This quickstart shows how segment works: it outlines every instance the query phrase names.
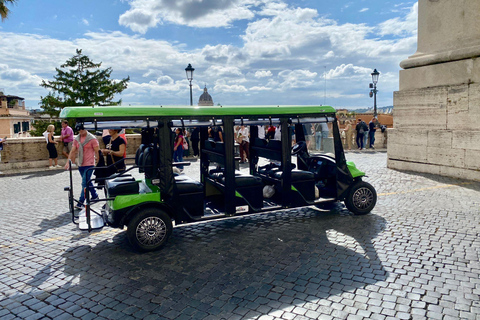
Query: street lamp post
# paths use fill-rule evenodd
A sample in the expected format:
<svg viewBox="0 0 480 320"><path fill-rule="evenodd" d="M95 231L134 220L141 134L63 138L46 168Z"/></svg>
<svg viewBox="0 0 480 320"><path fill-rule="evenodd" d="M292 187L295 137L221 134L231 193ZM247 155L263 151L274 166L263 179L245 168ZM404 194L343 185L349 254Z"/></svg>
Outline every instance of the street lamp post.
<svg viewBox="0 0 480 320"><path fill-rule="evenodd" d="M376 86L380 73L376 70L378 69L374 69L373 73L371 73L373 83L370 83L370 88L374 88L370 91L370 97L374 96L374 117L377 118L377 110L376 95L378 91L377 92Z"/></svg>
<svg viewBox="0 0 480 320"><path fill-rule="evenodd" d="M189 79L190 91L190 105L193 106L192 86L193 75L194 69L191 64L188 64L187 68L185 68L187 79L188 81Z"/></svg>

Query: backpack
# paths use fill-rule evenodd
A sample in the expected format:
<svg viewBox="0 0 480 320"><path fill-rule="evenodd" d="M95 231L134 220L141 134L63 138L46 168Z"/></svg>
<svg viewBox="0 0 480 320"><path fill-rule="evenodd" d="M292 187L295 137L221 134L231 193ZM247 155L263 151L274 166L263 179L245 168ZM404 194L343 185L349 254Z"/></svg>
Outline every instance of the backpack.
<svg viewBox="0 0 480 320"><path fill-rule="evenodd" d="M365 122L362 121L360 125L359 134L364 134L365 131L369 129L368 128Z"/></svg>

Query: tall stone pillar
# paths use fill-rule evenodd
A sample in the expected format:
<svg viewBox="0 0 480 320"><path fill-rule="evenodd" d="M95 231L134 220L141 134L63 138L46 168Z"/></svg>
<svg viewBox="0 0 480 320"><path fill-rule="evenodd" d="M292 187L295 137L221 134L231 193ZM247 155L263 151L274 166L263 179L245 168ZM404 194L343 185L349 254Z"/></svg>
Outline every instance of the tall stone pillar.
<svg viewBox="0 0 480 320"><path fill-rule="evenodd" d="M394 129L389 129L388 156L388 168L437 174L480 181L480 0L418 0L418 37L417 52L401 63L399 91L394 92Z"/></svg>

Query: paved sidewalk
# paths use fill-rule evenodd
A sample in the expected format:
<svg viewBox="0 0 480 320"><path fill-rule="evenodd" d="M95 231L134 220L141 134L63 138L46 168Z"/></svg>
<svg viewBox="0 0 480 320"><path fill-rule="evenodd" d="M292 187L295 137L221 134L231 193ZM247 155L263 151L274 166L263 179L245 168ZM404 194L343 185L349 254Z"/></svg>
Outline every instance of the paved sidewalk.
<svg viewBox="0 0 480 320"><path fill-rule="evenodd" d="M480 319L480 183L424 174L419 175L386 169L386 152L347 152L347 158L368 174L367 179L378 191L378 204L370 215L354 217L339 203L328 214L312 208L286 210L219 221L176 227L167 245L155 253L137 254L131 251L124 231L106 228L99 232L89 234L78 231L67 213L67 195L62 188L68 184L68 172L52 170L0 177L0 319L263 319ZM189 174L195 171L198 161L184 170ZM80 186L79 176L75 171L74 184Z"/></svg>

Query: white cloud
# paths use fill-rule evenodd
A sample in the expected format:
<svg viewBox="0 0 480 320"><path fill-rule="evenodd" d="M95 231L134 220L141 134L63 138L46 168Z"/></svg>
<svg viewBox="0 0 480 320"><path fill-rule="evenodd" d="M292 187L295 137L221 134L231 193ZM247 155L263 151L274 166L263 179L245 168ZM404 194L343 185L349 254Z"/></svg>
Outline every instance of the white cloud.
<svg viewBox="0 0 480 320"><path fill-rule="evenodd" d="M82 19L82 23L87 26L89 26L89 21L86 19Z"/></svg>
<svg viewBox="0 0 480 320"><path fill-rule="evenodd" d="M244 87L246 86L236 84L232 85L227 84L223 79L215 82L214 88L213 88L215 92L222 93L240 93L249 91Z"/></svg>
<svg viewBox="0 0 480 320"><path fill-rule="evenodd" d="M0 79L4 81L8 81L12 86L12 82L15 86L28 84L31 85L38 85L41 83L41 79L38 75L33 75L25 70L23 69L13 69L6 67L6 69L4 64L0 71Z"/></svg>
<svg viewBox="0 0 480 320"><path fill-rule="evenodd" d="M129 27L134 31L144 34L150 28L163 23L171 23L181 25L186 25L192 27L224 27L228 26L234 21L246 19L252 19L254 15L250 8L257 1L253 0L177 0L173 1L169 0L134 0L130 2L131 9L130 9L119 17L119 24Z"/></svg>
<svg viewBox="0 0 480 320"><path fill-rule="evenodd" d="M273 89L268 87L262 86L254 86L250 88L249 91L269 91Z"/></svg>
<svg viewBox="0 0 480 320"><path fill-rule="evenodd" d="M336 54L332 51L328 51L324 56L325 59L333 58L335 55Z"/></svg>
<svg viewBox="0 0 480 320"><path fill-rule="evenodd" d="M270 77L272 76L272 72L269 70L258 70L257 72L256 70L254 77L257 78L261 78Z"/></svg>
<svg viewBox="0 0 480 320"><path fill-rule="evenodd" d="M312 72L308 70L284 70L279 73L278 76L284 82L279 85L281 90L296 88L303 88L308 87L314 85L317 81L314 79L318 76L316 72Z"/></svg>
<svg viewBox="0 0 480 320"><path fill-rule="evenodd" d="M403 35L411 35L417 33L418 19L418 1L410 8L410 12L408 14L405 18L401 18L397 17L393 19L391 19L379 24L380 33L382 36L389 35L394 35L398 36Z"/></svg>
<svg viewBox="0 0 480 320"><path fill-rule="evenodd" d="M243 76L242 72L239 67L230 66L216 65L212 65L214 66L210 66L205 72L205 75L211 77L223 78L227 78Z"/></svg>
<svg viewBox="0 0 480 320"><path fill-rule="evenodd" d="M371 73L373 71L372 70L368 68L355 66L351 64L343 64L333 69L328 71L326 75L327 80L328 79L341 78L346 78L357 77L359 74L361 78L362 77Z"/></svg>
<svg viewBox="0 0 480 320"><path fill-rule="evenodd" d="M369 10L369 8L363 8L359 11L361 13L365 12Z"/></svg>

